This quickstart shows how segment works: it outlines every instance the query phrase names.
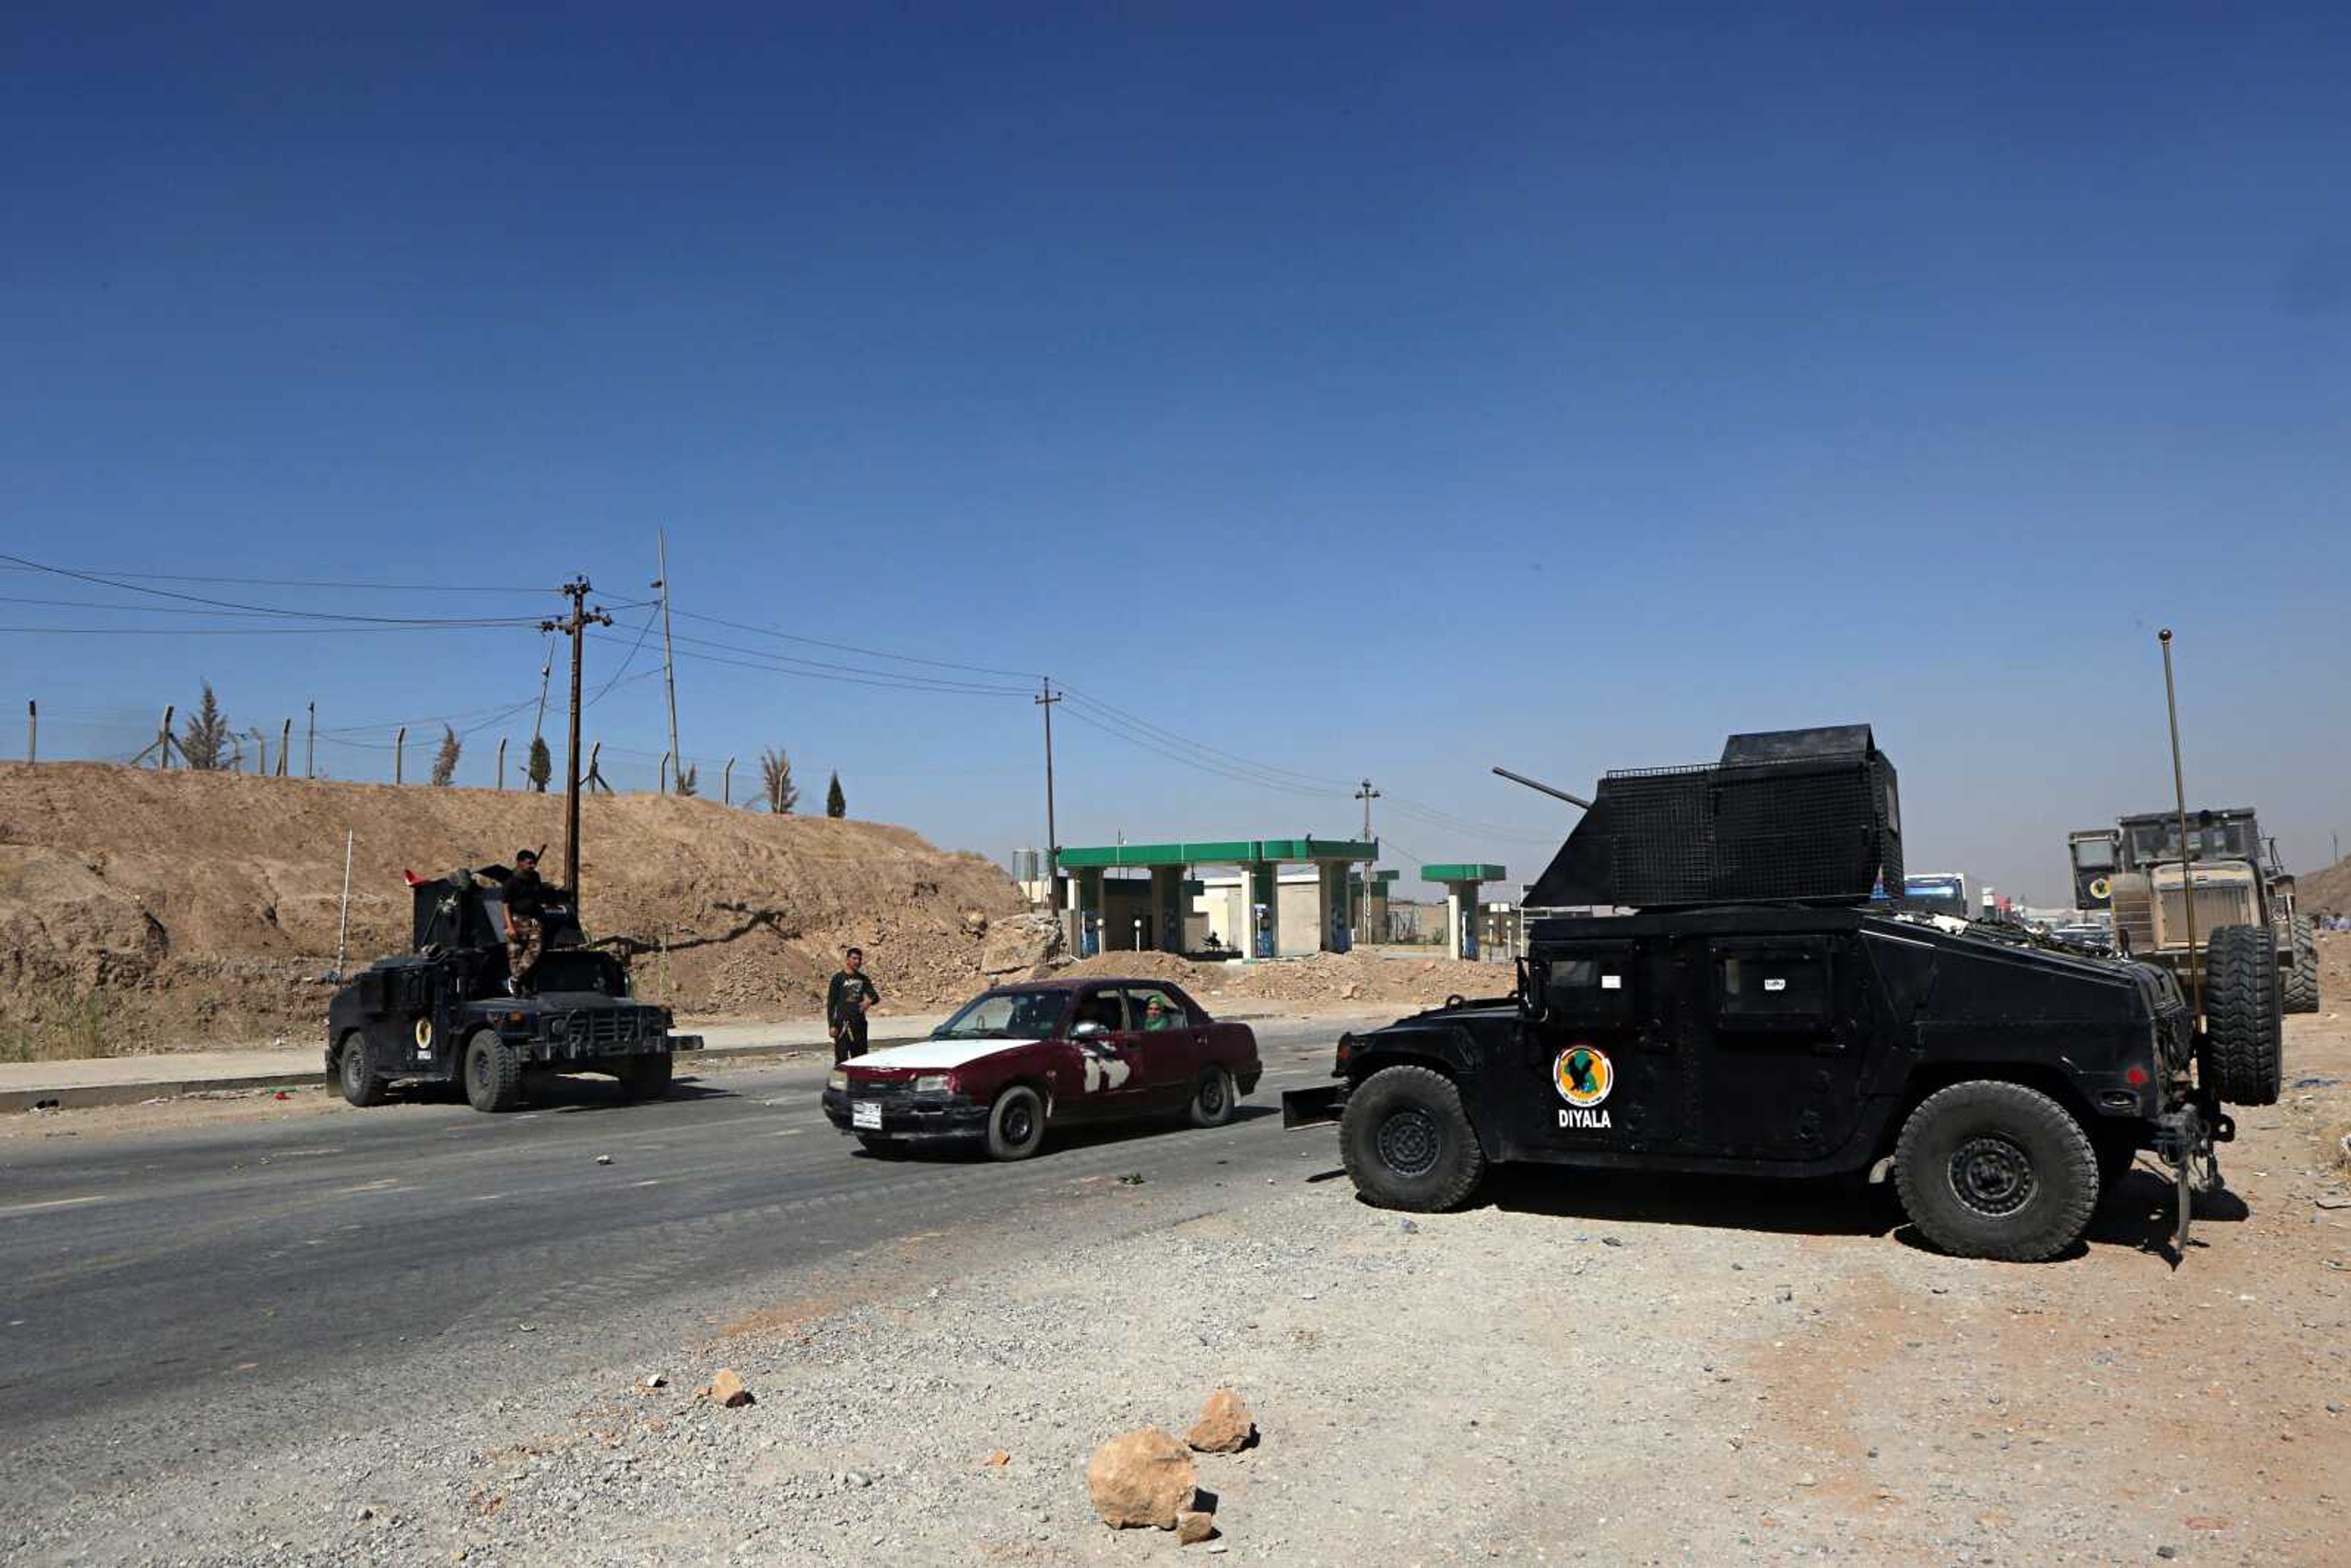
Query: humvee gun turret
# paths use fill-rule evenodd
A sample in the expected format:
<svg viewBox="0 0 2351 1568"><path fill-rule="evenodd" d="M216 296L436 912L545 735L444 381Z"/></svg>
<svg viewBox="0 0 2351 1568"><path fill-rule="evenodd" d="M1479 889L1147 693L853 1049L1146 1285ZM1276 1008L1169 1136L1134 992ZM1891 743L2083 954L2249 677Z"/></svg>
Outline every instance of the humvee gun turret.
<svg viewBox="0 0 2351 1568"><path fill-rule="evenodd" d="M1618 912L1534 918L1511 995L1447 1005L1339 1042L1333 1084L1283 1096L1290 1125L1340 1115L1343 1159L1360 1193L1385 1207L1439 1210L1464 1201L1493 1162L1781 1176L1889 1176L1917 1229L1938 1247L1966 1256L2032 1260L2056 1255L2081 1236L2101 1193L2150 1149L2175 1170L2182 1245L2192 1193L2219 1184L2214 1145L2234 1136L2217 1074L2173 975L2160 967L2044 945L2016 927L1968 923L1870 902L1873 890L1904 885L1896 776L1865 726L1734 737L1718 765L1611 773L1526 900L1527 907Z"/></svg>
<svg viewBox="0 0 2351 1568"><path fill-rule="evenodd" d="M571 896L549 887L540 917L545 947L535 967L528 994L512 994L499 867L481 876L468 872L413 883L413 953L379 960L337 993L329 1004L326 1066L329 1082L356 1106L381 1104L394 1081L460 1082L475 1110L502 1112L518 1103L530 1075L548 1072L609 1072L631 1100L666 1093L676 1051L700 1049L700 1037L674 1035L668 1009L632 999L628 968L617 956L586 946Z"/></svg>

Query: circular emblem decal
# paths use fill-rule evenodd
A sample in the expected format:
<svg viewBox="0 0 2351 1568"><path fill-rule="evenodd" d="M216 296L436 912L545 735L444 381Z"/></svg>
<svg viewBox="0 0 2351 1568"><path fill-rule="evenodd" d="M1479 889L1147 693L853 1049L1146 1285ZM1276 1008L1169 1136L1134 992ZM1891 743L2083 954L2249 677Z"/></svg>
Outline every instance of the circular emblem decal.
<svg viewBox="0 0 2351 1568"><path fill-rule="evenodd" d="M1595 1107L1606 1100L1613 1087L1614 1067L1605 1053L1593 1046L1580 1044L1559 1052L1554 1063L1554 1083L1560 1094L1570 1105L1581 1108Z"/></svg>
<svg viewBox="0 0 2351 1568"><path fill-rule="evenodd" d="M421 1015L415 1021L413 1033L416 1045L420 1051L430 1050L434 1036L434 1029L431 1018Z"/></svg>
<svg viewBox="0 0 2351 1568"><path fill-rule="evenodd" d="M2093 879L2089 885L2089 893L2094 898L2104 899L2110 896L2111 889L2110 882L2105 877Z"/></svg>

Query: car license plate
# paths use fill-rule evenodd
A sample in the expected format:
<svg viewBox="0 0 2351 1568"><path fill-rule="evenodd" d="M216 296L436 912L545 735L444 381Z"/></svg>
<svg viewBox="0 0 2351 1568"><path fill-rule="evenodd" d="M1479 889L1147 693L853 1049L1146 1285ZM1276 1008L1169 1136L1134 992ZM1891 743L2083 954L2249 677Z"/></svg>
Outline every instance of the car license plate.
<svg viewBox="0 0 2351 1568"><path fill-rule="evenodd" d="M853 1102L852 1106L852 1125L856 1128L880 1130L883 1124L883 1109L880 1103L872 1102Z"/></svg>

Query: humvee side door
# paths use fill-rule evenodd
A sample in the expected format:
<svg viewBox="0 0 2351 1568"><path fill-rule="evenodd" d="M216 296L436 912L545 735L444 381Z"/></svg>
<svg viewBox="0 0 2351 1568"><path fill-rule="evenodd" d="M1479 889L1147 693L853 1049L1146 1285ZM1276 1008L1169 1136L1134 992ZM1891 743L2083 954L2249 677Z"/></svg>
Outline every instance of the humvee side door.
<svg viewBox="0 0 2351 1568"><path fill-rule="evenodd" d="M1671 1146L1678 1136L1677 1050L1671 1021L1672 987L1652 961L1657 944L1635 938L1546 944L1540 957L1531 958L1525 980L1535 1006L1522 1030L1520 1090L1511 1099L1523 1108L1518 1138L1531 1147L1562 1150L1659 1150Z"/></svg>
<svg viewBox="0 0 2351 1568"><path fill-rule="evenodd" d="M1865 1024L1864 961L1849 934L1823 932L1687 939L1681 972L1693 1039L1702 1056L1704 1142L1709 1154L1804 1162L1827 1156L1849 1140L1860 1117L1862 1074L1871 1034Z"/></svg>

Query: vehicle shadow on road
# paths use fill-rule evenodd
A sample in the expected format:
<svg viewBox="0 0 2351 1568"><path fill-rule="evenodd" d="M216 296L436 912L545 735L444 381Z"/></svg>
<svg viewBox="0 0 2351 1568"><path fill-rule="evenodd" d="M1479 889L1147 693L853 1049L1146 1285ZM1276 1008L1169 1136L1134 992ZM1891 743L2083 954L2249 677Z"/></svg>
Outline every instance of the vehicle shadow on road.
<svg viewBox="0 0 2351 1568"><path fill-rule="evenodd" d="M1594 1171L1554 1172L1537 1167L1504 1168L1490 1174L1485 1197L1498 1210L1560 1218L1740 1229L1781 1234L1885 1236L1902 1222L1898 1207L1888 1188L1810 1181L1764 1181L1733 1176Z"/></svg>
<svg viewBox="0 0 2351 1568"><path fill-rule="evenodd" d="M1057 1155L1122 1145L1147 1145L1165 1138L1212 1130L1196 1128L1178 1116L1052 1127L1029 1164L1050 1163ZM884 1154L861 1147L854 1151L854 1157L881 1161L933 1161L956 1163L987 1159L979 1139L972 1139L932 1145L903 1145ZM1236 1106L1227 1128L1280 1114L1276 1106Z"/></svg>

